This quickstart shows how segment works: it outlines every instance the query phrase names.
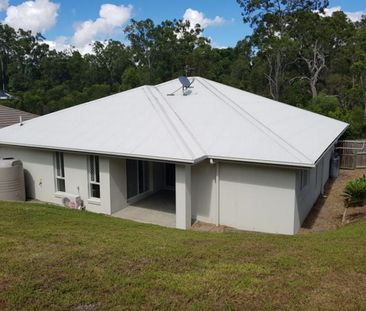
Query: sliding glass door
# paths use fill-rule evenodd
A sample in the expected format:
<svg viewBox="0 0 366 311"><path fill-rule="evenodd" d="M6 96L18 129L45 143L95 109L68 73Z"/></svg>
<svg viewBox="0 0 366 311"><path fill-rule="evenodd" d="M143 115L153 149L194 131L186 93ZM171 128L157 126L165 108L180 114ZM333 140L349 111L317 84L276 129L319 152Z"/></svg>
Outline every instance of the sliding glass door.
<svg viewBox="0 0 366 311"><path fill-rule="evenodd" d="M132 198L138 195L146 192L150 190L149 183L149 162L145 161L133 160L126 160L127 176L127 195L128 199Z"/></svg>

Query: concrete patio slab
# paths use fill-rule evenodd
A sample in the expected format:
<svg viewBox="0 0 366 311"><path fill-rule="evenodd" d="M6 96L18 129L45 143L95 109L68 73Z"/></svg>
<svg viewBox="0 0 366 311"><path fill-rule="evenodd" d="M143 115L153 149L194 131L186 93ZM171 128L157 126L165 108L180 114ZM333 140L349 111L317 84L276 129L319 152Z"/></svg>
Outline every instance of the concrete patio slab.
<svg viewBox="0 0 366 311"><path fill-rule="evenodd" d="M111 215L120 218L127 219L139 222L159 225L167 227L176 228L175 203L175 191L160 191L125 208Z"/></svg>

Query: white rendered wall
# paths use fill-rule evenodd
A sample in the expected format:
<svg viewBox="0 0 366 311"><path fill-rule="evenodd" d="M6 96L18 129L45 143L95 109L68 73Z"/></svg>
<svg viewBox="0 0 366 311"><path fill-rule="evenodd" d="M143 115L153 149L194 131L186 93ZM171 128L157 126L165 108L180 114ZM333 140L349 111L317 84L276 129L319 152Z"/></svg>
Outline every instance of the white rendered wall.
<svg viewBox="0 0 366 311"><path fill-rule="evenodd" d="M36 150L17 148L0 147L0 157L13 157L22 161L25 172L26 192L28 198L32 198L47 202L58 203L60 202L55 196L55 183L53 167L53 155L49 152L43 152Z"/></svg>
<svg viewBox="0 0 366 311"><path fill-rule="evenodd" d="M294 170L282 168L275 168L268 166L261 166L247 165L224 163L220 163L220 190L219 201L220 205L219 221L221 225L225 225L244 230L286 234L294 234L294 221L295 183L296 175Z"/></svg>
<svg viewBox="0 0 366 311"><path fill-rule="evenodd" d="M192 207L192 218L203 222L212 223L217 223L217 213L216 208L217 204L216 195L216 165L211 165L208 159L192 167L192 189L191 193Z"/></svg>
<svg viewBox="0 0 366 311"><path fill-rule="evenodd" d="M245 230L290 234L296 233L303 221L317 199L329 176L329 164L332 150L329 150L319 163L317 169L312 169L309 176L309 185L300 192L298 187L299 179L299 171L293 169L277 168L266 166L235 164L220 162L219 176L220 182L216 184L216 164L212 165L206 161L191 167L183 165L176 165L176 202L177 216L180 220L180 227L189 227L188 217L211 223L217 223ZM100 157L101 200L89 199L87 155L64 153L66 188L66 193L73 194L79 194L84 201L87 210L99 213L110 214L116 212L127 205L126 194L126 165L123 159ZM61 204L62 195L56 193L55 188L53 157L53 152L26 148L8 147L0 147L0 157L13 157L22 160L26 174L26 187L28 196L42 201ZM162 164L154 163L154 191L163 188Z"/></svg>
<svg viewBox="0 0 366 311"><path fill-rule="evenodd" d="M176 228L181 229L188 229L191 225L192 218L191 209L191 165L177 165L175 166L176 170Z"/></svg>
<svg viewBox="0 0 366 311"><path fill-rule="evenodd" d="M118 211L127 206L127 194L126 171L126 160L118 158L109 158L109 177L110 199L111 213L114 213Z"/></svg>
<svg viewBox="0 0 366 311"><path fill-rule="evenodd" d="M88 171L88 159L87 155L68 153L64 153L65 185L67 194L80 195L88 211L99 213L110 214L126 206L125 160L115 158L99 157L100 170L101 196L100 200L89 198ZM50 151L39 150L27 148L15 147L0 147L0 157L12 157L22 160L25 172L27 197L46 202L58 204L62 205L62 199L64 195L56 192L54 170L54 153Z"/></svg>

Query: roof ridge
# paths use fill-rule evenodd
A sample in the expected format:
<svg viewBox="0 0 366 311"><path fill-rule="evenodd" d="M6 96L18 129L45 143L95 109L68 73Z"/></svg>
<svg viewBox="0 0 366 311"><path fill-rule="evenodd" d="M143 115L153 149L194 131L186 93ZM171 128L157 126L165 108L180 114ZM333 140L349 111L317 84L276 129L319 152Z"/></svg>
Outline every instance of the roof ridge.
<svg viewBox="0 0 366 311"><path fill-rule="evenodd" d="M245 118L244 113L252 120L251 123L265 134L268 136L274 136L278 145L284 149L289 152L299 160L300 160L299 155L304 158L308 161L312 162L312 160L299 150L293 146L285 140L279 135L270 128L250 114L249 112L239 105L233 100L226 95L221 92L217 87L213 86L210 82L203 78L199 78L198 81L209 91L217 97L227 105L236 111L240 113L241 116ZM221 95L224 99L219 96L211 89L203 83L203 81ZM225 99L232 103L231 104L225 101ZM289 150L284 146L285 145L291 149ZM295 152L295 154L289 151L291 150ZM269 135L269 133L272 134L273 135ZM283 144L279 143L282 142ZM235 107L232 106L235 105Z"/></svg>
<svg viewBox="0 0 366 311"><path fill-rule="evenodd" d="M191 157L193 160L195 157L194 152L192 151L187 143L177 129L174 124L168 116L166 112L157 98L152 92L151 89L155 87L152 86L145 86L142 88L147 98L153 107L153 109L157 112L159 117L164 121L165 120L166 121L168 126L170 126L173 131L173 135L177 138L179 143L183 146ZM159 107L160 111L157 110L155 106ZM153 100L155 101L156 105L154 105Z"/></svg>
<svg viewBox="0 0 366 311"><path fill-rule="evenodd" d="M155 89L163 100L168 108L172 111L185 130L188 134L191 137L203 154L207 155L207 153L204 149L200 143L186 124L178 114L169 103L159 89L160 88L154 87Z"/></svg>

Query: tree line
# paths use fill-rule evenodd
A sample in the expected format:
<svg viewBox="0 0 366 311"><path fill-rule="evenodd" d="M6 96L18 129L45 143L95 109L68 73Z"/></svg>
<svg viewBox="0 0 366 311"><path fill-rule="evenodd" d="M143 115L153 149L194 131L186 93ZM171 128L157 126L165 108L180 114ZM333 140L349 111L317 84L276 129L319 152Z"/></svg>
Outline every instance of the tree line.
<svg viewBox="0 0 366 311"><path fill-rule="evenodd" d="M201 76L292 105L345 121L351 124L345 136L349 138L365 137L366 131L365 121L366 111L366 18L354 23L341 10L327 17L322 13L329 2L318 0L237 0L245 23L250 23L253 33L245 37L233 47L219 49L212 46L200 25L190 25L188 21L178 20L166 20L157 25L150 19L138 21L132 20L124 30L128 44L113 40L93 43L93 53L82 55L75 49L59 52L52 49L45 43L42 35L23 30L16 30L4 24L0 24L0 46L1 84L16 98L2 103L33 113L44 114L146 84L154 85L184 75Z"/></svg>

